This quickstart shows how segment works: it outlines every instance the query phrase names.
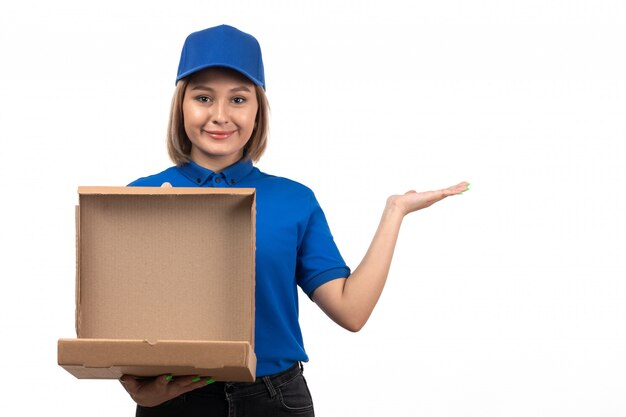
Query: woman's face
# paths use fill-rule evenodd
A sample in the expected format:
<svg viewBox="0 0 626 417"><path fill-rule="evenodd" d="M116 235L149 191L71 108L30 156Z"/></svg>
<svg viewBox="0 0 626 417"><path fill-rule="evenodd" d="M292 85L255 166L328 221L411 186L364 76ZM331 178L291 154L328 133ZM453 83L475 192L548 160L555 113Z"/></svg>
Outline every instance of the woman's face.
<svg viewBox="0 0 626 417"><path fill-rule="evenodd" d="M239 161L243 155L243 148L250 138L254 129L258 106L254 84L244 76L235 71L224 68L209 68L193 74L186 88L182 106L185 131L192 144L190 156L192 160L200 165L215 171L219 171Z"/></svg>

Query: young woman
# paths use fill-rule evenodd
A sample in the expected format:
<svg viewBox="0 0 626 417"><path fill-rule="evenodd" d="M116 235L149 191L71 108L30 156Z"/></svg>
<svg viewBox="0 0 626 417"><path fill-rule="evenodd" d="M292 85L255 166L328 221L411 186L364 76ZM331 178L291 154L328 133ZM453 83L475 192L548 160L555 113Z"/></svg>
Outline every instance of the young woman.
<svg viewBox="0 0 626 417"><path fill-rule="evenodd" d="M265 94L264 72L260 47L255 38L232 27L223 25L191 34L183 47L172 105L168 135L168 153L176 165L160 173L133 181L132 186L218 187L250 187L256 189L257 220L255 352L257 356L257 380L253 383L217 383L194 376L172 378L166 375L147 380L125 375L120 381L138 405L136 416L249 416L314 415L311 397L302 373L301 362L308 360L303 344L298 318L298 285L336 323L351 331L357 331L365 324L378 300L386 280L402 220L405 215L468 189L466 181L444 190L417 193L413 191L389 197L371 245L361 263L352 273L343 260L334 242L323 213L312 191L299 183L264 173L252 165L265 151L268 133L268 104Z"/></svg>

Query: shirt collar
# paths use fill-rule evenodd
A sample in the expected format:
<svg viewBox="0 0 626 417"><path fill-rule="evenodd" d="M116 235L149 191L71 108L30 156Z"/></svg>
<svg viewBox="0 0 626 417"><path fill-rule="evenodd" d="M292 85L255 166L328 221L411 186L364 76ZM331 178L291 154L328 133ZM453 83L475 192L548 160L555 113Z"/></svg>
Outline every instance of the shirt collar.
<svg viewBox="0 0 626 417"><path fill-rule="evenodd" d="M219 173L217 173L201 166L192 161L178 167L178 170L198 186L201 186L205 184L217 175L223 177L228 185L235 186L253 170L253 165L251 160L242 160L226 168Z"/></svg>

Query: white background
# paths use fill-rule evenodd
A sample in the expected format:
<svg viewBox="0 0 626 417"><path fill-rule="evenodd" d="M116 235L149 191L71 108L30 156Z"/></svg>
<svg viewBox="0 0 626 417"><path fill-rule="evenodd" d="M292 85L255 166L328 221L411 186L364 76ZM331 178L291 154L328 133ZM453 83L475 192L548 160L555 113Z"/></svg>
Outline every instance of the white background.
<svg viewBox="0 0 626 417"><path fill-rule="evenodd" d="M340 329L303 296L300 315L310 361L305 368L318 416L626 416L626 197L626 57L626 4L620 0L335 1L109 1L31 0L0 5L0 125L2 186L0 312L3 363L0 381L1 415L131 416L134 404L116 381L78 381L56 365L56 340L74 336L74 211L78 185L121 185L170 166L163 141L180 49L187 33L225 22L257 36L263 47L272 120L271 144L259 168L302 182L315 190L345 259L354 269L366 250L388 195L412 189L427 190L470 180L472 190L405 219L388 284L370 322L356 335Z"/></svg>

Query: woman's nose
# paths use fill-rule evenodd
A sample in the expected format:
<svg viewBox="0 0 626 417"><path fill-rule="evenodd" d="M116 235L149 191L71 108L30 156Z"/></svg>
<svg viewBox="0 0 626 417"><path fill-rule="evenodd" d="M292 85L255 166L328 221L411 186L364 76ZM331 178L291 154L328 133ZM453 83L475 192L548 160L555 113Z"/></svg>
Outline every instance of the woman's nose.
<svg viewBox="0 0 626 417"><path fill-rule="evenodd" d="M217 124L228 123L228 114L227 103L220 100L214 103L213 109L212 118L211 122Z"/></svg>

